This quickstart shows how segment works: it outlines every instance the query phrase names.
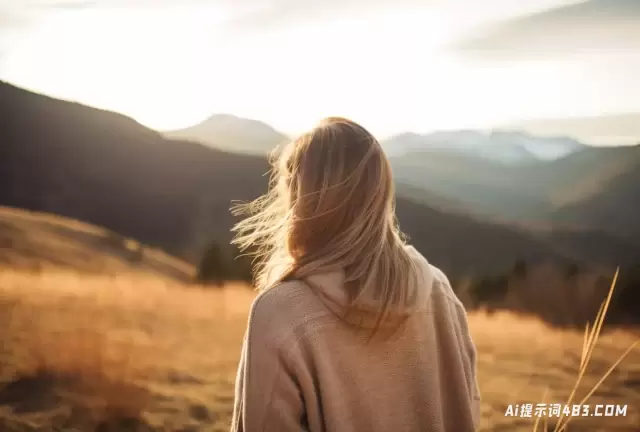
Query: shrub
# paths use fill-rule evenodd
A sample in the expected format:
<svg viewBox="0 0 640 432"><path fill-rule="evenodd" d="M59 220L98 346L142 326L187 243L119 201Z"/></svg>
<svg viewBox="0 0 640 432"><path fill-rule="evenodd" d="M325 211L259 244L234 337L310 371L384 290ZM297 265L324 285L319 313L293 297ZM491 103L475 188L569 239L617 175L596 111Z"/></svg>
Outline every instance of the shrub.
<svg viewBox="0 0 640 432"><path fill-rule="evenodd" d="M230 279L229 259L218 243L212 242L203 255L197 267L197 270L195 278L197 283L204 284L212 284L218 286L222 286L223 282Z"/></svg>

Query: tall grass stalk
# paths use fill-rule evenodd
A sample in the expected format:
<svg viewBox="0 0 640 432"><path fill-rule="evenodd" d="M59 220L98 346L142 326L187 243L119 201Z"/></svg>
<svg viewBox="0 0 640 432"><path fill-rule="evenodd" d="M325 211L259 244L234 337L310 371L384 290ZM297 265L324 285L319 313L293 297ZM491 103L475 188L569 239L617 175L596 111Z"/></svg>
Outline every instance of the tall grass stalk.
<svg viewBox="0 0 640 432"><path fill-rule="evenodd" d="M619 266L615 273L607 296L601 305L592 327L587 323L585 331L578 376L573 388L565 405L571 405L576 397L576 393L589 364L600 335L601 331L611 300L619 274ZM632 350L640 343L640 339L638 339L620 356L595 385L580 402L579 405L583 404L596 392L598 388ZM561 432L565 431L572 417L566 417L562 411L553 432ZM534 424L534 432L537 431L540 418L537 418ZM543 431L548 430L546 423ZM545 424L547 419L545 416Z"/></svg>

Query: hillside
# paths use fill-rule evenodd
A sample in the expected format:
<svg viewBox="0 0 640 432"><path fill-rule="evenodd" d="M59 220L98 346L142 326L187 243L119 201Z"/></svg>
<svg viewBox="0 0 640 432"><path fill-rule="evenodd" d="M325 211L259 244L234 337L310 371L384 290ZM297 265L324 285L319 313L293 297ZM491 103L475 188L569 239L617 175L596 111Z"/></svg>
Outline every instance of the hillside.
<svg viewBox="0 0 640 432"><path fill-rule="evenodd" d="M227 234L233 220L228 210L232 199L253 199L261 193L267 167L265 159L223 152L195 142L170 140L124 116L42 96L5 84L1 84L0 146L0 205L4 205L66 216L104 227L145 244L162 248L171 254L191 261L199 257L211 238Z"/></svg>
<svg viewBox="0 0 640 432"><path fill-rule="evenodd" d="M640 242L640 205L637 198L640 187L640 146L618 147L586 147L567 156L554 161L529 163L519 166L507 165L468 155L439 150L416 151L391 158L394 173L399 180L430 193L448 198L471 213L508 222L539 223L569 225L606 232L636 242Z"/></svg>
<svg viewBox="0 0 640 432"><path fill-rule="evenodd" d="M149 273L157 277L166 277L176 281L187 282L192 280L194 271L192 266L180 260L167 255L161 251L146 247L133 240L127 239L113 232L78 221L59 216L4 207L0 207L0 268L31 271L63 270L90 274Z"/></svg>
<svg viewBox="0 0 640 432"><path fill-rule="evenodd" d="M468 211L479 215L508 221L512 220L535 219L545 214L547 207L547 201L536 180L532 181L519 175L523 168L504 164L472 155L439 149L413 150L405 155L390 157L394 175L398 181L447 198L457 203Z"/></svg>
<svg viewBox="0 0 640 432"><path fill-rule="evenodd" d="M198 141L219 149L233 152L260 155L265 155L279 145L287 142L288 137L266 124L259 121L240 118L230 115L215 115L202 122L186 129L163 132L168 138L194 140Z"/></svg>
<svg viewBox="0 0 640 432"><path fill-rule="evenodd" d="M625 238L632 239L640 244L640 169L640 145L636 146L617 149L603 149L588 156L593 160L597 160L598 170L591 170L592 175L583 177L567 186L556 194L552 194L554 209L551 217L556 221L581 225L595 228L618 235Z"/></svg>
<svg viewBox="0 0 640 432"><path fill-rule="evenodd" d="M591 147L545 166L531 167L530 171L525 170L520 174L527 179L537 178L542 193L548 197L549 203L547 217L549 221L586 227L607 232L640 244L640 203L637 198L640 194L640 146L625 146L623 147Z"/></svg>
<svg viewBox="0 0 640 432"><path fill-rule="evenodd" d="M193 262L199 257L211 238L227 243L231 236L229 231L234 220L229 211L232 200L251 200L266 190L268 166L264 158L228 153L193 142L169 140L123 116L31 93L3 83L0 87L0 99L5 105L0 119L1 161L0 204L72 217L103 227ZM444 269L466 273L500 271L511 266L516 258L555 259L559 256L550 246L518 230L474 220L461 215L452 215L400 198L396 206L401 225L418 248ZM492 254L485 253L486 245L491 245Z"/></svg>

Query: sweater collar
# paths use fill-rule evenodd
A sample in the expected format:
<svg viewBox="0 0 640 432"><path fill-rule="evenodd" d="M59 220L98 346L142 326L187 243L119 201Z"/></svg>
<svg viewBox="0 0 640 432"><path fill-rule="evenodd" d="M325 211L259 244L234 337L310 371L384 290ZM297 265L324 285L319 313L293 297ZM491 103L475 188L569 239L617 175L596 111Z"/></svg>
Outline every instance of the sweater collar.
<svg viewBox="0 0 640 432"><path fill-rule="evenodd" d="M309 276L304 280L313 289L328 308L349 323L361 328L372 329L378 324L381 328L398 325L412 314L426 308L432 288L434 278L431 266L423 256L411 246L406 246L407 251L413 259L417 273L416 281L409 286L409 299L406 304L393 307L389 312L387 318L382 322L378 323L378 313L380 302L374 296L372 292L363 292L353 308L348 309L349 302L345 284L345 274L342 270L323 273L317 273Z"/></svg>

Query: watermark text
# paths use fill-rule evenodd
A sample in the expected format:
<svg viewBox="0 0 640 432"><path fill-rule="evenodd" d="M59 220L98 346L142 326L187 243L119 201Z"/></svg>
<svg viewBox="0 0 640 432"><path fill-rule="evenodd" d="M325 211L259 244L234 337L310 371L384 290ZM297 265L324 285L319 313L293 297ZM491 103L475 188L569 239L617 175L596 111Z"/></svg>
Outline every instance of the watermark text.
<svg viewBox="0 0 640 432"><path fill-rule="evenodd" d="M521 404L516 404L508 405L505 412L505 416L518 417L614 417L627 416L627 405L609 404L592 404L577 405L555 404L538 403L534 404L526 403Z"/></svg>

